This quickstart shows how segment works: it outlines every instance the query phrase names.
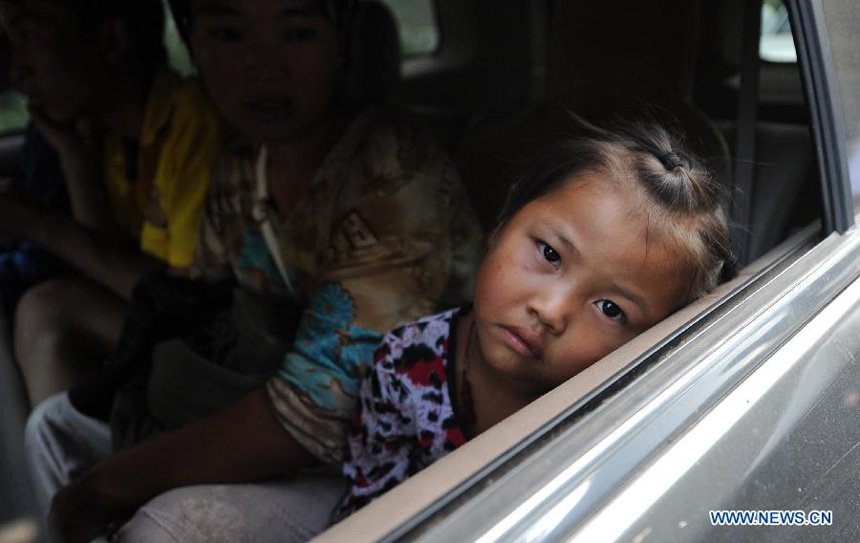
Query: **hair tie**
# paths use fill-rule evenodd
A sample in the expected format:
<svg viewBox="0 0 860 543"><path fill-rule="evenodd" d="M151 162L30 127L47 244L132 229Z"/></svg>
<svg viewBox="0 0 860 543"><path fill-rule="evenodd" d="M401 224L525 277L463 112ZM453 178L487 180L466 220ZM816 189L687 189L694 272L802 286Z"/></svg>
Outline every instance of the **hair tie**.
<svg viewBox="0 0 860 543"><path fill-rule="evenodd" d="M680 156L673 151L668 151L663 153L658 154L657 157L663 165L669 172L680 166L684 166L684 163Z"/></svg>
<svg viewBox="0 0 860 543"><path fill-rule="evenodd" d="M719 276L719 282L722 283L727 282L735 278L738 272L739 264L733 253L730 253L723 262Z"/></svg>
<svg viewBox="0 0 860 543"><path fill-rule="evenodd" d="M680 166L684 166L684 162L678 154L671 150L667 151L664 151L655 146L640 144L639 150L647 153L658 159L667 171L671 171Z"/></svg>

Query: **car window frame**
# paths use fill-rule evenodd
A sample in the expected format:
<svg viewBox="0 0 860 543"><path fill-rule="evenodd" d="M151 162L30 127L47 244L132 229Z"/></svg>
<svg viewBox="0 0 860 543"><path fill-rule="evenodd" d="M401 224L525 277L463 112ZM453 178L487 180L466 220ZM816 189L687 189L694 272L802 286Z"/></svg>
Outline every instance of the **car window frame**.
<svg viewBox="0 0 860 543"><path fill-rule="evenodd" d="M789 0L788 5L803 83L811 116L810 126L812 131L819 171L822 202L822 230L843 233L854 224L855 213L853 209L845 143L845 129L841 109L841 103L822 4L823 0Z"/></svg>

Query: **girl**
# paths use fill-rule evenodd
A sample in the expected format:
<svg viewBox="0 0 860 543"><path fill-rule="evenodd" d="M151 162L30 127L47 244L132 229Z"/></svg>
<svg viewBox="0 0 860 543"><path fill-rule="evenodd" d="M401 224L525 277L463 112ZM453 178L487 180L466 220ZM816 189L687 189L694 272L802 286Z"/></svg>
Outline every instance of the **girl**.
<svg viewBox="0 0 860 543"><path fill-rule="evenodd" d="M732 274L728 232L714 178L660 126L639 124L607 131L581 122L583 134L565 141L548 154L541 165L514 186L479 271L472 305L425 318L388 332L376 353L373 367L362 383L359 412L348 440L348 453L343 472L352 484L338 514L344 517L571 377L676 310L705 293Z"/></svg>

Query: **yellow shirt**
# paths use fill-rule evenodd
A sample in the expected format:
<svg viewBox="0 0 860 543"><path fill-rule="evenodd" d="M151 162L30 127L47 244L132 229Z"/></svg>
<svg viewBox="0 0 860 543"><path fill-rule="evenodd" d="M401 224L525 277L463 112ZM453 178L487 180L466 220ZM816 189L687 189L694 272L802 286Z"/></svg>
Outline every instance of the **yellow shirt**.
<svg viewBox="0 0 860 543"><path fill-rule="evenodd" d="M197 81L182 79L173 72L162 70L157 74L148 99L138 152L136 180L133 184L127 176L126 156L121 135L111 132L105 138L104 159L105 178L114 216L123 232L138 240L143 251L178 268L188 267L191 262L196 242L198 221L210 180L212 167L219 151L220 143L217 117L214 108Z"/></svg>

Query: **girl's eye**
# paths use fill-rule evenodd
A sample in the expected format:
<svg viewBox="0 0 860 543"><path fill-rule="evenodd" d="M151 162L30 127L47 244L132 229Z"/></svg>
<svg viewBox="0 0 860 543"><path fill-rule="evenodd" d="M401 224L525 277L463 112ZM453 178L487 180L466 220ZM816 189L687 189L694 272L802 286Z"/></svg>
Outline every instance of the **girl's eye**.
<svg viewBox="0 0 860 543"><path fill-rule="evenodd" d="M556 266L560 265L561 260L561 256L555 249L543 242L538 242L538 248L543 258L548 262Z"/></svg>
<svg viewBox="0 0 860 543"><path fill-rule="evenodd" d="M318 32L316 28L304 27L297 28L292 28L285 31L285 36L288 41L293 42L301 42L306 41L314 37Z"/></svg>
<svg viewBox="0 0 860 543"><path fill-rule="evenodd" d="M626 322L626 316L621 308L613 302L609 300L598 300L595 304L602 313L609 319L619 322Z"/></svg>
<svg viewBox="0 0 860 543"><path fill-rule="evenodd" d="M241 31L239 29L230 27L218 27L213 29L209 32L209 36L220 42L231 43L235 42L241 39L242 35Z"/></svg>

